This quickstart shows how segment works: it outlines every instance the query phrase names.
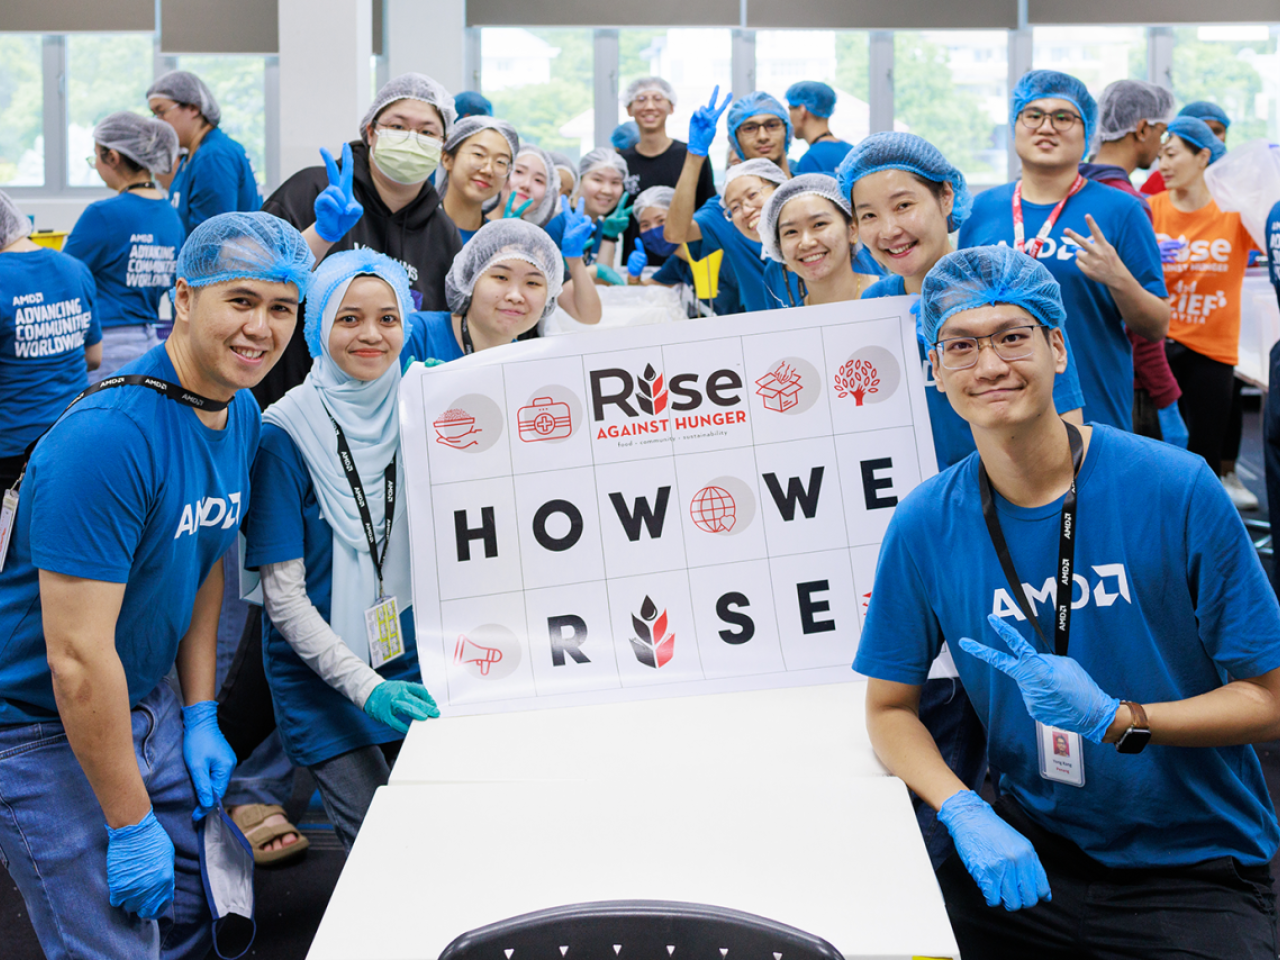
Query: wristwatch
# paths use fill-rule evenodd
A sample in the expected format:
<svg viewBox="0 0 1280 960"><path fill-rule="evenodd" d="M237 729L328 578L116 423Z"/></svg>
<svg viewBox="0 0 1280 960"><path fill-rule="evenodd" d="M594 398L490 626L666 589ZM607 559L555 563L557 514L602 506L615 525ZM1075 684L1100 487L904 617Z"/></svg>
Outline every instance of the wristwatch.
<svg viewBox="0 0 1280 960"><path fill-rule="evenodd" d="M1131 714L1131 724L1124 732L1116 743L1116 748L1119 753L1128 754L1136 754L1142 751L1151 740L1151 732L1149 722L1145 710L1140 704L1128 700L1121 703L1129 707Z"/></svg>

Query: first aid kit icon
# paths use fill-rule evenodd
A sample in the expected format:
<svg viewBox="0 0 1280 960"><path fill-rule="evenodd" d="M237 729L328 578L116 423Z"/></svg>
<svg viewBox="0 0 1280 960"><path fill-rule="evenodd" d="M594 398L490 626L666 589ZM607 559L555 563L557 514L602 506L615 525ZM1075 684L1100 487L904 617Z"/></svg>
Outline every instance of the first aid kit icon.
<svg viewBox="0 0 1280 960"><path fill-rule="evenodd" d="M521 441L528 442L563 439L572 435L572 423L570 409L567 403L554 401L551 397L534 398L530 405L518 409L517 414L518 431Z"/></svg>

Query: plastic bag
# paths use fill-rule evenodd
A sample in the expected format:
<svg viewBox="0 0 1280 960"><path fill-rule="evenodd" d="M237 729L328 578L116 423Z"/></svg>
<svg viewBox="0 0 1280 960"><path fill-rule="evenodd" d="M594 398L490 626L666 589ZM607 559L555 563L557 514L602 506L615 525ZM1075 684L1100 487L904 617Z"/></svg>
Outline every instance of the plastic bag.
<svg viewBox="0 0 1280 960"><path fill-rule="evenodd" d="M1280 196L1280 148L1264 139L1255 139L1234 148L1205 171L1205 181L1214 200L1222 210L1239 212L1243 223L1259 248L1266 250L1266 218L1271 208Z"/></svg>

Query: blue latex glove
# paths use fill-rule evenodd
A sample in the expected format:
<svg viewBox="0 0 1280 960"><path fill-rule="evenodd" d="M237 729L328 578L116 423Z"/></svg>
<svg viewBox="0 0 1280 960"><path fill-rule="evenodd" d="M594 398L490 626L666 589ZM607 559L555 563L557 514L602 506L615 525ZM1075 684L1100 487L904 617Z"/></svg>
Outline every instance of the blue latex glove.
<svg viewBox="0 0 1280 960"><path fill-rule="evenodd" d="M622 285L626 282L621 275L611 268L603 264L596 264L596 274L598 279L609 285Z"/></svg>
<svg viewBox="0 0 1280 960"><path fill-rule="evenodd" d="M706 157L715 136L718 121L733 99L732 93L727 93L724 101L719 107L715 106L719 96L719 86L716 85L709 103L700 107L693 113L690 122L687 150L690 154Z"/></svg>
<svg viewBox="0 0 1280 960"><path fill-rule="evenodd" d="M1187 450L1189 440L1189 432L1180 413L1177 401L1157 411L1158 420L1163 438L1166 442Z"/></svg>
<svg viewBox="0 0 1280 960"><path fill-rule="evenodd" d="M643 241L637 238L636 247L627 260L627 270L630 275L637 278L641 277L643 270L648 264L648 260Z"/></svg>
<svg viewBox="0 0 1280 960"><path fill-rule="evenodd" d="M138 824L115 829L108 827L107 876L110 904L146 919L156 919L164 915L174 899L174 848L172 842L151 811Z"/></svg>
<svg viewBox="0 0 1280 960"><path fill-rule="evenodd" d="M937 818L949 831L960 859L981 890L988 905L994 907L1000 905L1011 911L1033 906L1040 901L1050 901L1052 897L1046 873L1032 844L1005 821L974 791L962 791L949 798L938 811Z"/></svg>
<svg viewBox="0 0 1280 960"><path fill-rule="evenodd" d="M624 191L618 204L613 211L602 220L602 234L604 239L616 241L625 231L630 221L630 216L632 207L627 204L631 196Z"/></svg>
<svg viewBox="0 0 1280 960"><path fill-rule="evenodd" d="M344 144L342 151L342 169L340 174L331 154L324 148L319 149L328 174L328 185L317 197L314 204L316 233L327 242L334 243L340 240L361 218L364 212L361 204L354 199L353 188L354 166L350 144Z"/></svg>
<svg viewBox="0 0 1280 960"><path fill-rule="evenodd" d="M183 708L184 735L183 742L183 756L195 789L199 805L193 815L193 819L200 820L221 801L237 761L235 753L223 736L217 724L217 702L209 699Z"/></svg>
<svg viewBox="0 0 1280 960"><path fill-rule="evenodd" d="M403 734L407 734L410 721L416 720L420 721L439 717L439 709L423 684L411 682L387 680L381 683L371 692L364 704L364 713Z"/></svg>
<svg viewBox="0 0 1280 960"><path fill-rule="evenodd" d="M909 309L915 320L916 335L919 343L925 348L926 352L934 346L929 343L924 333L921 316L921 299L919 294L912 294L912 302Z"/></svg>
<svg viewBox="0 0 1280 960"><path fill-rule="evenodd" d="M517 209L513 211L513 205L517 192L513 189L510 193L504 209L503 216L504 219L512 218L517 219L523 216L534 201L531 197Z"/></svg>
<svg viewBox="0 0 1280 960"><path fill-rule="evenodd" d="M561 196L561 210L566 222L561 243L561 252L566 259L582 257L593 242L594 225L591 220L585 213L585 199L579 199L575 210L570 204L568 198Z"/></svg>
<svg viewBox="0 0 1280 960"><path fill-rule="evenodd" d="M1177 262L1177 255L1186 245L1184 241L1179 239L1168 239L1159 241L1158 242L1162 264L1171 264Z"/></svg>
<svg viewBox="0 0 1280 960"><path fill-rule="evenodd" d="M1082 667L1071 658L1039 653L1010 626L997 616L989 615L988 622L1004 641L1014 656L1005 654L970 638L960 638L959 645L964 651L1009 675L1018 685L1028 712L1032 718L1044 724L1077 733L1094 743L1101 743L1119 707L1121 701L1104 693Z"/></svg>

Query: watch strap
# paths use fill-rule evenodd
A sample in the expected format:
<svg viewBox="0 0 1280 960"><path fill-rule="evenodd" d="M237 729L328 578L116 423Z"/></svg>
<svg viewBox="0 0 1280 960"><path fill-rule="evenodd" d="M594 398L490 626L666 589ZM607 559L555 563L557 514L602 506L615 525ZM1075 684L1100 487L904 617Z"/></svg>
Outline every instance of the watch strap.
<svg viewBox="0 0 1280 960"><path fill-rule="evenodd" d="M1132 730L1135 729L1149 731L1150 727L1149 721L1145 709L1141 704L1131 701L1120 701L1129 707L1131 714L1131 723L1128 729Z"/></svg>

